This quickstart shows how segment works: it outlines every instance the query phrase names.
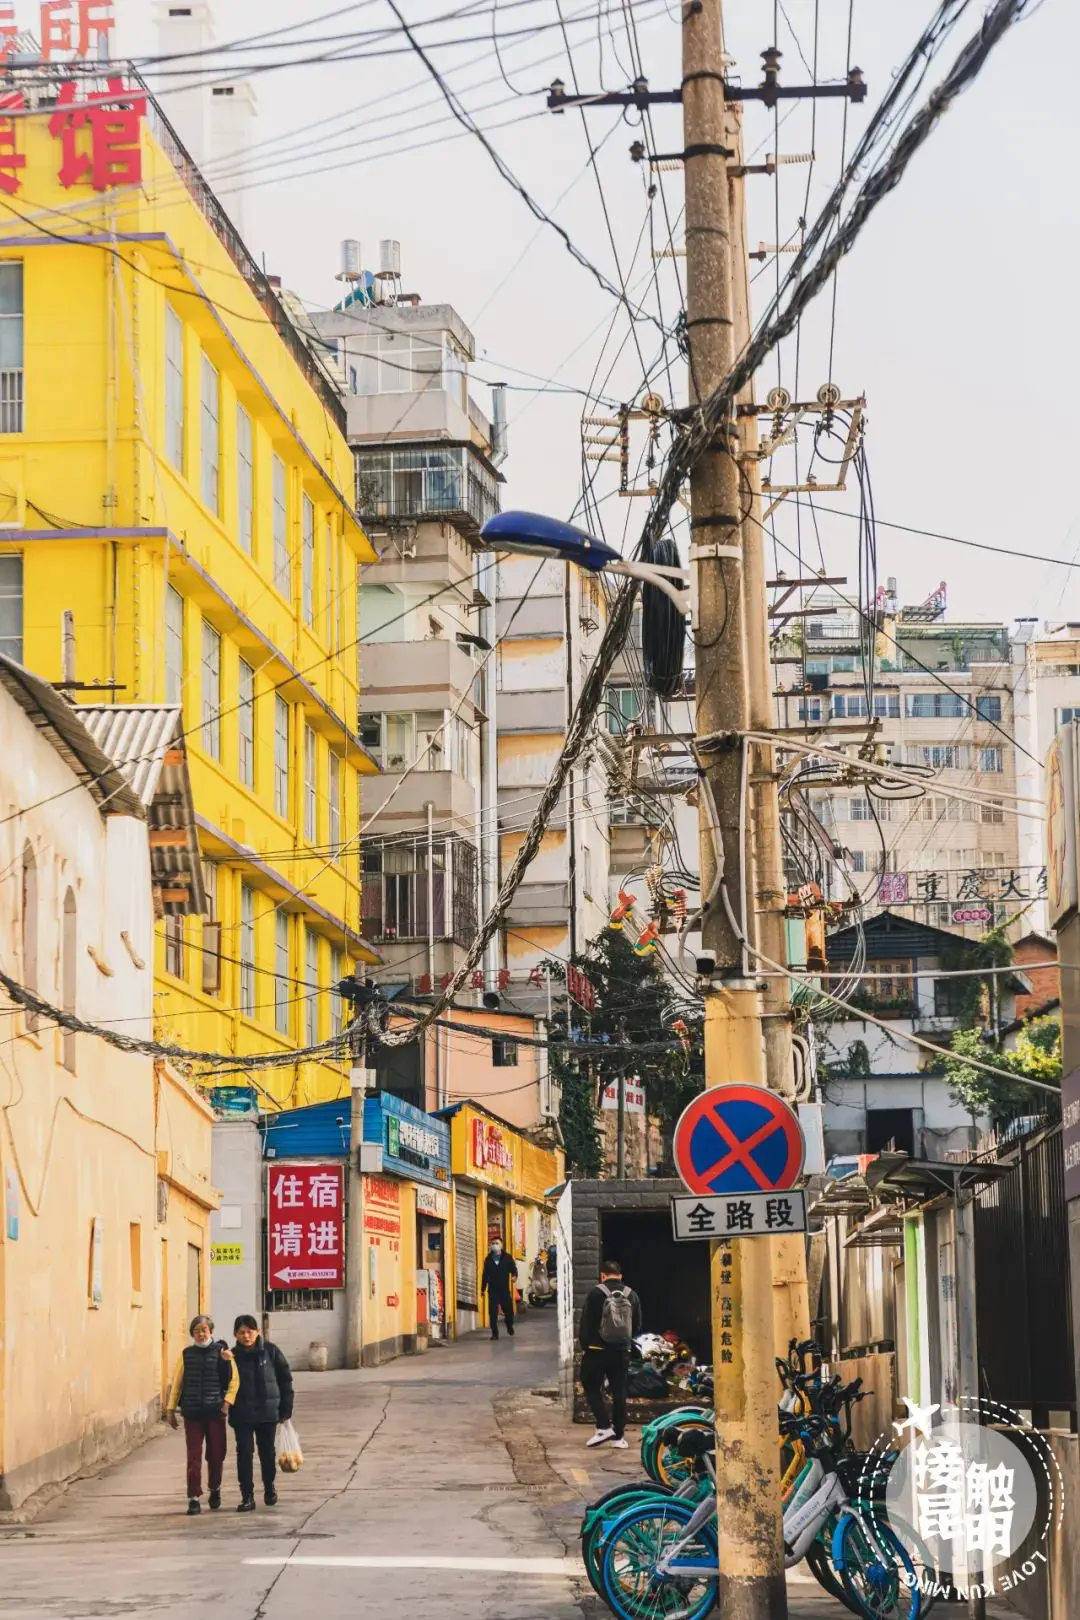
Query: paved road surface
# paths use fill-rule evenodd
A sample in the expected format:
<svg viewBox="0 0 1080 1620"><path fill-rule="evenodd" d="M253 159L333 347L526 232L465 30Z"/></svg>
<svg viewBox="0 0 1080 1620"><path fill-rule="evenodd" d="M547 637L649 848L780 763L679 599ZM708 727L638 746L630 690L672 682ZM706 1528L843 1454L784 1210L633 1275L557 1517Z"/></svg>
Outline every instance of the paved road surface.
<svg viewBox="0 0 1080 1620"><path fill-rule="evenodd" d="M231 1448L222 1512L186 1518L182 1436L165 1429L121 1464L80 1482L30 1527L0 1530L0 1620L80 1620L94 1616L133 1616L142 1620L286 1620L385 1620L427 1613L435 1620L582 1620L607 1613L580 1580L575 1538L583 1501L602 1493L618 1476L639 1474L634 1453L585 1453L585 1430L567 1424L551 1398L533 1391L554 1385L555 1313L529 1312L513 1341L477 1336L363 1373L299 1374L296 1419L307 1458L300 1474L279 1481L280 1506L239 1518ZM790 1585L792 1620L837 1620L845 1612L808 1582L796 1580Z"/></svg>

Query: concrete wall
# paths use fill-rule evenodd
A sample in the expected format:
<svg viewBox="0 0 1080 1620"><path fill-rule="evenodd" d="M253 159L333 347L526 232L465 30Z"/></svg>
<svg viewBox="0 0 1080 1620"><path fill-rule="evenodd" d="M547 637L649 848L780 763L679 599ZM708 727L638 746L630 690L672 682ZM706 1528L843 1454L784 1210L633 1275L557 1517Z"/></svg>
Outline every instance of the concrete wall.
<svg viewBox="0 0 1080 1620"><path fill-rule="evenodd" d="M211 1244L241 1246L241 1263L211 1265L210 1307L221 1336L231 1336L233 1322L238 1314L261 1315L264 1289L264 1261L262 1231L263 1205L263 1178L262 1139L257 1125L253 1119L217 1119L212 1132L212 1177L221 1194L221 1205L211 1218Z"/></svg>
<svg viewBox="0 0 1080 1620"><path fill-rule="evenodd" d="M0 1063L4 1123L0 1136L0 1184L4 1192L4 1217L0 1224L0 1508L15 1506L38 1489L128 1447L157 1416L162 1369L161 1263L157 1217L159 1139L155 1130L155 1083L152 1059L119 1052L88 1036L68 1038L52 1023L31 1028L26 1016L5 1001L5 1043ZM151 890L145 823L118 816L109 823L69 767L11 698L0 694L0 925L5 967L56 1006L65 1002L65 960L74 976L74 1007L82 1017L149 1034L153 1002ZM37 904L29 891L26 923L37 926L36 960L32 960L24 924L22 861L29 846L36 862ZM65 949L64 900L69 889L77 909ZM133 951L126 949L120 930L130 932Z"/></svg>

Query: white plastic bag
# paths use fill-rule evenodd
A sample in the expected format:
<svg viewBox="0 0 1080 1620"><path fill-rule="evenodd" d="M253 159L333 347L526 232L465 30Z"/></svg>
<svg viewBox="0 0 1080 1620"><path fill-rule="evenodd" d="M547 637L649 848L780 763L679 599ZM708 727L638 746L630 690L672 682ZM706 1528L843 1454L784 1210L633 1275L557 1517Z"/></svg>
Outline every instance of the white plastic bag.
<svg viewBox="0 0 1080 1620"><path fill-rule="evenodd" d="M296 1473L303 1465L303 1455L297 1431L291 1419L279 1424L276 1436L276 1448L279 1467L285 1473Z"/></svg>

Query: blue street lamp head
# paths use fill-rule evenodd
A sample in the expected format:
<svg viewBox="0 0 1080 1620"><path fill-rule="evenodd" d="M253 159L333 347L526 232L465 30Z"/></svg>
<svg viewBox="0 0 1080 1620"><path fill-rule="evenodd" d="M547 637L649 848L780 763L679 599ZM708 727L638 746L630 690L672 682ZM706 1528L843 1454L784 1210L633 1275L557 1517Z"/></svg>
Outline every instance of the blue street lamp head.
<svg viewBox="0 0 1080 1620"><path fill-rule="evenodd" d="M518 511L495 514L481 529L481 539L490 549L539 557L546 556L573 563L596 572L622 560L619 553L604 542L569 524L540 514Z"/></svg>

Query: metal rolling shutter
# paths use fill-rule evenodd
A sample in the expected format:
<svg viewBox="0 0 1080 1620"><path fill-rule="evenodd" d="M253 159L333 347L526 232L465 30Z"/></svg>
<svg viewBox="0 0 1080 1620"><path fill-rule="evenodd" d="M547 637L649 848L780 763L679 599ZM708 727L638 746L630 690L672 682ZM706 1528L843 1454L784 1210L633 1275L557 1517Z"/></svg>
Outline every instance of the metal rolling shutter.
<svg viewBox="0 0 1080 1620"><path fill-rule="evenodd" d="M477 1202L475 1196L458 1187L455 1192L455 1259L456 1301L459 1309L474 1310L478 1308L477 1248L476 1241Z"/></svg>

